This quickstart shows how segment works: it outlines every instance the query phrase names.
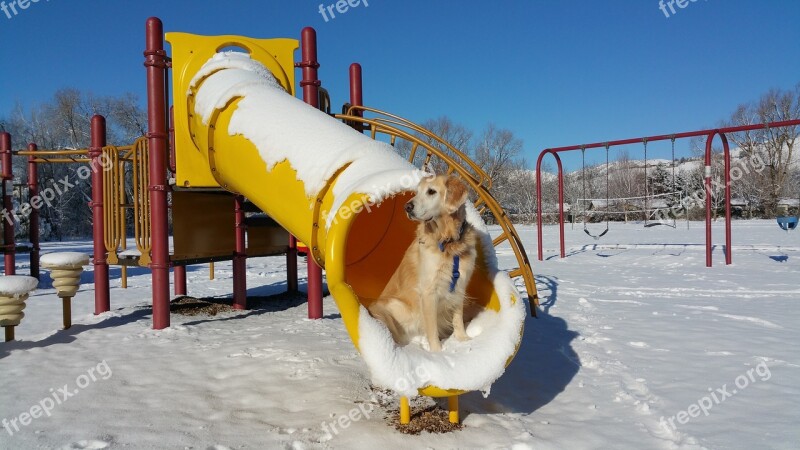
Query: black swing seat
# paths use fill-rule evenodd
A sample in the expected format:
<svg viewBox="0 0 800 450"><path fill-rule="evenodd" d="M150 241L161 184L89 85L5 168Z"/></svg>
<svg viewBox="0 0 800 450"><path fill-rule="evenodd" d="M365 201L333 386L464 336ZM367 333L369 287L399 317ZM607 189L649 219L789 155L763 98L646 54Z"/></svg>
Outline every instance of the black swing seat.
<svg viewBox="0 0 800 450"><path fill-rule="evenodd" d="M609 228L607 228L602 232L598 235L594 235L586 228L584 228L584 232L588 235L596 240L598 240L606 234L609 230Z"/></svg>
<svg viewBox="0 0 800 450"><path fill-rule="evenodd" d="M798 217L794 216L783 216L776 219L776 220L781 229L785 231L788 231L796 229L798 222Z"/></svg>
<svg viewBox="0 0 800 450"><path fill-rule="evenodd" d="M660 222L652 222L644 225L644 227L648 228L658 226L666 226L672 228L676 228L675 224L666 223Z"/></svg>

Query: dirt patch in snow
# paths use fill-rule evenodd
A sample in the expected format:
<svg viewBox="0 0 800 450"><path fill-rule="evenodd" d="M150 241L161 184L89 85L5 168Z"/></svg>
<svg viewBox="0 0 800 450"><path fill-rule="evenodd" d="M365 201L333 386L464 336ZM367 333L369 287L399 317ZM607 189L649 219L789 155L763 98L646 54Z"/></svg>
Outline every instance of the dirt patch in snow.
<svg viewBox="0 0 800 450"><path fill-rule="evenodd" d="M447 433L462 429L464 425L450 423L448 410L442 407L432 398L419 396L410 399L411 416L409 424L404 425L399 423L399 399L392 391L371 386L372 393L380 406L386 409L385 421L403 434L418 435L423 432L434 433Z"/></svg>
<svg viewBox="0 0 800 450"><path fill-rule="evenodd" d="M411 406L411 415L409 424L405 425L399 423L399 410L390 410L388 418L393 426L403 434L417 435L423 432L436 433L447 433L462 429L463 425L459 423L451 423L449 420L449 415L447 410L442 408L438 405L434 404L422 408Z"/></svg>
<svg viewBox="0 0 800 450"><path fill-rule="evenodd" d="M173 300L170 304L170 312L187 316L197 316L201 315L208 316L215 316L220 313L233 311L230 299L197 298L186 296Z"/></svg>
<svg viewBox="0 0 800 450"><path fill-rule="evenodd" d="M223 298L211 297L197 298L189 296L185 296L174 299L170 304L170 312L186 316L215 316L221 313L225 313L234 312L231 298ZM295 292L293 293L285 292L279 294L267 296L249 296L247 299L247 306L249 311L279 311L294 307L306 302L306 294L302 292ZM324 291L323 295L328 295Z"/></svg>

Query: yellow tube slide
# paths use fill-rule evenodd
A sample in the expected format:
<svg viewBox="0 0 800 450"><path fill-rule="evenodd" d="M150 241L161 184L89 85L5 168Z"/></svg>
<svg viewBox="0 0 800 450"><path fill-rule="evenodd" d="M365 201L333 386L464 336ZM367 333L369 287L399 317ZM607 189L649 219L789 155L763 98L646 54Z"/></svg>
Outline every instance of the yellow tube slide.
<svg viewBox="0 0 800 450"><path fill-rule="evenodd" d="M176 185L185 188L222 188L245 196L286 229L308 245L326 272L328 287L336 302L347 330L354 344L359 347L359 319L364 313L362 308L378 297L414 238L415 223L406 218L403 208L414 192L420 173L385 144L373 140L284 93L278 94L273 77L286 92L293 93L292 53L298 47L295 40L257 40L236 36L207 37L168 32L167 39L172 46L177 168ZM472 316L487 308L500 311L501 304L520 303L512 284L501 303L496 287L497 279L493 246L483 246L478 268L467 290L475 305ZM453 395L464 391L445 385L429 386L419 389L422 395L437 396ZM232 46L243 48L250 57L243 57L242 53L223 56L217 51ZM262 73L258 67L266 67L272 75ZM257 66L247 62L251 57Z"/></svg>

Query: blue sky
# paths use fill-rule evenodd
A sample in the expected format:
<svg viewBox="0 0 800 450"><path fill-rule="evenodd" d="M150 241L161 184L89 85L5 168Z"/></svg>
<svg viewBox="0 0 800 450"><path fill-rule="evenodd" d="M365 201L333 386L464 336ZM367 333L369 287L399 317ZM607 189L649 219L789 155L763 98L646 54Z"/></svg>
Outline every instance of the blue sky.
<svg viewBox="0 0 800 450"><path fill-rule="evenodd" d="M755 100L771 88L788 89L800 82L800 2L793 0L686 0L687 6L666 17L657 0L505 1L372 0L326 21L319 12L319 4L330 5L334 0L249 1L40 0L10 18L0 11L0 41L2 45L0 116L6 115L16 102L28 105L48 100L58 88L73 87L103 95L135 92L144 100L143 35L145 18L156 15L163 20L165 31L298 38L302 26L315 26L319 39L320 76L338 106L348 99L347 68L352 61L364 65L365 103L419 121L445 115L478 133L490 122L510 129L524 141L525 156L531 167L542 148L714 127L741 103ZM668 157L668 144L652 146L654 156ZM678 144L678 155L688 155L688 142ZM568 168L580 163L578 153L567 160ZM587 156L590 161L601 161L602 153Z"/></svg>

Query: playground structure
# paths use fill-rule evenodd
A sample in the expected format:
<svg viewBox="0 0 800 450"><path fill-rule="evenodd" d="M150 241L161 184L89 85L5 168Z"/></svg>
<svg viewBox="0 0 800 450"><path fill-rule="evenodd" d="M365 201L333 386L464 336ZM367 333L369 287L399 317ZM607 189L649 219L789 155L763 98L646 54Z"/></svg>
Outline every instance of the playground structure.
<svg viewBox="0 0 800 450"><path fill-rule="evenodd" d="M705 167L704 175L706 240L706 267L712 267L712 201L712 144L715 137L719 136L723 144L724 172L725 236L725 260L727 265L732 264L731 201L731 162L730 149L726 134L768 128L776 128L800 125L800 119L785 121L703 130L602 142L545 149L538 155L536 167L536 185L537 217L542 218L542 162L545 156L549 154L555 158L557 166L558 186L558 203L560 258L565 258L564 206L564 177L562 163L559 154L579 150L583 153L588 149L605 148L607 153L610 147L640 143L646 147L648 142L671 140L674 146L675 140L696 137L706 137L704 161ZM542 220L537 220L538 261L543 261L543 233ZM784 230L784 221L789 228L791 220L778 218L778 223Z"/></svg>
<svg viewBox="0 0 800 450"><path fill-rule="evenodd" d="M201 117L196 104L205 84L217 71L205 68L210 59L224 49L237 48L268 69L290 96L276 97L276 102L295 98L294 67L302 70L303 101L319 112L319 121L302 126L343 127L342 122L357 131L357 138L388 147L405 140L411 151L401 170L410 174L411 163L426 165L436 158L476 193L475 207L479 214L491 213L501 228L500 234L492 239L492 247L508 242L520 266L507 275L523 278L533 314L538 306L536 287L527 254L507 214L489 192L492 181L484 171L461 152L431 132L398 116L363 106L360 65L350 66L350 101L340 114L329 114L330 99L319 81L315 30L303 28L301 42L291 39L256 39L240 36L200 36L183 33L167 33L173 54L168 58L163 46L164 36L161 21L151 17L146 24L146 52L148 133L128 146L107 146L104 117L95 115L91 121L91 146L84 150L38 150L34 144L15 154L28 157L30 195L36 195L36 163L88 163L91 168L95 293L95 315L110 310L109 266L126 266L150 267L152 274L153 329L170 326L170 267L174 270L175 295L186 295L186 265L226 260L233 260L233 306L246 310L246 257L286 254L288 290L297 290L297 249L305 242L309 268L308 285L309 318L322 318L322 267L326 268L328 288L336 301L352 341L359 348L359 315L362 307L377 298L413 238L415 224L403 217L403 205L415 193L415 185L397 189L385 198L357 190L343 190L338 180L370 176L369 155L333 167L325 179L304 180L291 157L268 167L255 144L241 134L228 133L233 115L246 96L237 96L215 107L210 119ZM512 283L496 276L495 258L484 248L468 291L478 308L499 311L504 304L520 305ZM449 397L450 420L458 422L458 396L463 389L429 385L418 389L421 395ZM2 152L3 173L10 172L11 138L4 133ZM135 249L126 249L127 211L132 209ZM38 233L31 254L31 271L38 270ZM14 253L6 246L6 274L13 273ZM401 398L401 421L408 422L408 400ZM172 69L173 106L169 108L168 70ZM303 59L295 64L294 53L301 43ZM13 225L5 227L5 236L13 243ZM173 240L172 252L169 243L170 208ZM318 148L321 161L330 149ZM513 353L502 358L502 364L509 364ZM309 189L308 182L318 183L319 189ZM345 208L355 209L352 214L340 213ZM496 283L507 283L498 292ZM31 233L36 227L31 216ZM287 102L287 108L299 108Z"/></svg>

